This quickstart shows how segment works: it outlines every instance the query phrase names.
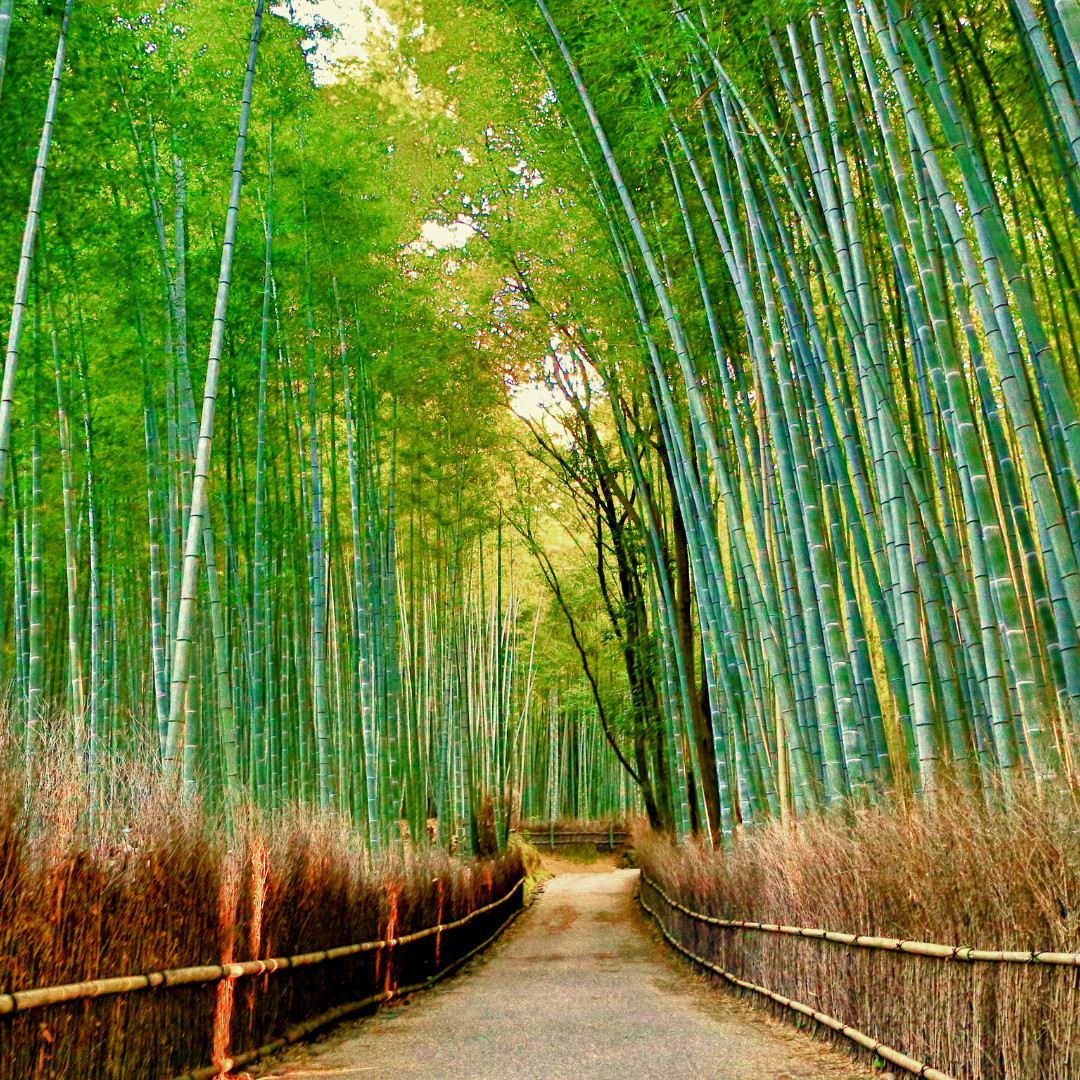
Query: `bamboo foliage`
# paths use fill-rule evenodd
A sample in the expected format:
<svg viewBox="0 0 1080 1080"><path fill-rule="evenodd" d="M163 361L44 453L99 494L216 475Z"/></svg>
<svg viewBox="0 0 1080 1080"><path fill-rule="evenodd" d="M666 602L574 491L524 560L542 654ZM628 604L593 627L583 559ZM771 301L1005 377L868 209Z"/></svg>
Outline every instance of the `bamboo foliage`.
<svg viewBox="0 0 1080 1080"><path fill-rule="evenodd" d="M523 755L533 721L536 626L526 588L503 571L500 539L494 571L483 563L492 547L457 446L442 450L452 480L427 503L398 504L401 471L424 480L422 423L398 412L399 394L434 409L407 370L436 371L380 333L380 319L419 310L381 287L387 247L360 255L336 233L326 180L328 154L304 141L319 108L294 48L300 32L265 15L262 3L228 12L245 23L246 57L228 122L236 127L226 150L193 122L210 86L239 70L239 56L222 53L211 79L200 67L202 22L179 26L173 9L101 28L95 10L75 34L102 34L127 61L105 75L116 145L102 177L114 199L99 234L123 256L123 281L109 285L97 239L67 231L60 199L50 204L44 180L51 131L67 119L56 109L66 38L62 36L32 191L7 349L9 390L0 414L5 499L0 500L11 574L1 605L3 682L28 755L58 724L71 723L99 814L110 799L109 761L119 753L144 752L192 796L234 816L241 799L265 810L294 804L353 817L364 825L370 850L432 841L474 852L504 847L521 802ZM410 520L409 565L399 562L398 521ZM121 431L131 408L142 426L134 444ZM447 498L459 508L452 530L441 516ZM136 363L135 402L123 373ZM214 165L231 151L232 173ZM112 288L122 311L109 312ZM198 413L193 386L204 386ZM141 459L133 477L128 452Z"/></svg>
<svg viewBox="0 0 1080 1080"><path fill-rule="evenodd" d="M51 80L43 125L38 147L25 223L9 331L7 340L2 394L0 392L0 510L5 498L14 389L22 328L28 299L35 242L37 238L45 178L65 59L68 27L72 9L72 2L65 7ZM2 38L5 58L11 14L9 8L3 21Z"/></svg>
<svg viewBox="0 0 1080 1080"><path fill-rule="evenodd" d="M988 14L997 49L1018 57L1046 127L1021 141L1019 116L996 84L981 35L932 9L868 0L792 12L780 26L747 13L741 45L723 27L741 16L675 6L667 16L640 8L608 9L590 30L583 13L535 0L565 123L581 132L586 194L610 239L641 356L604 360L581 327L573 348L601 373L636 499L649 500L647 438L658 439L671 459L672 493L689 542L702 690L706 685L722 809L712 830L726 836L731 822L913 792L932 797L944 769L979 790L1073 775L1077 713L1077 355L1072 327L1077 144L1076 6L1012 3ZM640 520L656 596L655 624L684 686L689 651L672 624L664 546L672 527L663 514ZM639 436L625 418L642 392L656 417ZM663 699L676 729L686 721L688 702L671 692ZM656 147L652 160L628 142L628 124ZM609 92L632 102L633 118L616 113ZM616 91L602 72L620 56Z"/></svg>
<svg viewBox="0 0 1080 1080"><path fill-rule="evenodd" d="M83 84L59 94L68 37L100 30L96 13L65 12L51 85L37 86L45 116L17 266L0 415L0 506L10 589L3 602L4 671L28 748L54 705L73 714L89 764L144 736L185 785L222 804L242 792L261 805L293 800L362 820L372 849L428 834L476 851L504 841L516 813L556 815L635 805L618 767L656 824L681 836L699 830L721 843L750 821L938 793L951 778L992 800L1073 776L1080 705L1080 347L1080 67L1080 8L1073 2L968 5L963 13L871 0L771 11L536 2L517 21L551 82L536 129L569 152L549 165L567 221L589 217L587 248L605 259L586 290L544 310L570 448L534 429L529 453L556 477L581 518L571 539L592 554L619 678L603 674L561 566L526 511L503 505L508 470L456 451L458 437L490 450L506 430L489 419L510 378L486 345L447 343L452 304L414 269L377 214L341 178L359 156L289 53L300 32L241 4L248 62L224 51L200 69L202 23L180 28L171 9L109 30L108 91L105 119L118 149L95 177L95 230L81 229L44 177L55 168L77 190L71 151L48 157ZM113 422L130 411L130 390L105 369L137 371L137 482ZM556 616L539 623L531 580L506 567L523 544L536 558ZM552 277L514 253L512 286L536 314ZM573 645L591 701L579 702L546 652ZM403 168L380 146L373 187L382 200ZM569 778L583 761L599 768L601 795ZM629 705L617 718L605 695L625 678ZM573 641L544 641L558 619ZM486 379L484 406L468 397Z"/></svg>
<svg viewBox="0 0 1080 1080"><path fill-rule="evenodd" d="M242 177L261 20L263 12L262 0L258 0L251 34L222 254L209 359L203 396L203 405L184 551L183 574L171 675L169 725L164 759L169 766L176 762L187 688L199 566L199 551L204 545L208 507L207 484L214 427L214 417L237 224ZM231 703L225 693L221 705L229 719L225 737L228 777L236 777L235 736L231 721ZM209 574L213 563L212 542L204 548Z"/></svg>

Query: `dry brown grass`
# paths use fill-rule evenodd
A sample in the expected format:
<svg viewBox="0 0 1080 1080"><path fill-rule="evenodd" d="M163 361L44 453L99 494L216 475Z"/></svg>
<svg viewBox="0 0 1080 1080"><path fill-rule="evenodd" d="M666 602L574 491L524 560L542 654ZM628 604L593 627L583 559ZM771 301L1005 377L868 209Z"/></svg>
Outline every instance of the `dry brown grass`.
<svg viewBox="0 0 1080 1080"><path fill-rule="evenodd" d="M795 831L775 825L745 833L732 851L720 856L694 847L679 849L644 835L637 842L639 864L675 898L695 911L722 917L1003 950L1080 951L1080 811L1070 791L1018 794L1008 810L988 808L973 797L956 790L943 793L933 806L871 810L803 821ZM740 977L803 1002L962 1080L1063 1080L1080 1076L1080 970L1068 967L946 961L775 934L712 927L672 911L649 889L649 901L683 945Z"/></svg>
<svg viewBox="0 0 1080 1080"><path fill-rule="evenodd" d="M456 918L503 895L523 871L515 853L490 863L466 865L434 852L369 861L348 822L295 811L270 818L250 815L230 833L150 769L118 761L110 771L107 810L89 824L90 792L74 755L61 749L43 755L28 777L22 769L0 763L0 992L223 961L289 955L383 937L391 920L398 936ZM504 905L459 928L395 950L389 973L386 954L370 953L234 982L231 1005L215 984L138 991L0 1016L0 1080L161 1080L215 1060L225 1046L236 1054L342 1003L364 999L389 986L418 983L486 939L513 909Z"/></svg>

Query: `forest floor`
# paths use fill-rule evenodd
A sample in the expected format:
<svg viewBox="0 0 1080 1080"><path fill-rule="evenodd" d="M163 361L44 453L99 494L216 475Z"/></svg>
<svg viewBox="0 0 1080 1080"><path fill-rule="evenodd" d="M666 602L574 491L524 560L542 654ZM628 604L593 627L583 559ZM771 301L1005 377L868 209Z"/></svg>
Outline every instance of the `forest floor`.
<svg viewBox="0 0 1080 1080"><path fill-rule="evenodd" d="M612 856L588 864L545 855L543 864L555 875L497 943L469 963L458 976L363 1019L340 1025L322 1038L266 1061L250 1075L294 1080L325 1077L340 1080L416 1077L426 1080L647 1080L860 1080L877 1074L842 1054L710 985L670 950L632 898L638 871L618 868Z"/></svg>

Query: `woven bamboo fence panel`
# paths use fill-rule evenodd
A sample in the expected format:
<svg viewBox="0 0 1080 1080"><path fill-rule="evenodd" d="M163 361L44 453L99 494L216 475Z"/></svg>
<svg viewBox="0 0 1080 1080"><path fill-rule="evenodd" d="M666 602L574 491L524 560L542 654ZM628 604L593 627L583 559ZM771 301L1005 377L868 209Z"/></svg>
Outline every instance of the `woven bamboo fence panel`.
<svg viewBox="0 0 1080 1080"><path fill-rule="evenodd" d="M215 1062L251 1060L251 1052L276 1048L337 1017L423 985L454 966L491 939L523 905L522 866L516 855L423 881L400 878L388 888L376 881L341 880L339 889L328 889L325 875L278 881L265 902L262 959L222 962L217 911L192 919L192 904L173 903L187 917L172 927L172 955L182 948L220 961L138 970L138 958L108 957L113 970L72 972L85 977L46 987L0 986L0 1080L162 1080L216 1076ZM89 911L70 908L70 926L76 930L87 918L106 925L104 937L117 939L126 954L140 943L139 924L112 920L129 912L126 903L109 912L107 903ZM229 1016L222 1038L221 1003L228 983ZM156 941L148 955L170 955ZM240 926L235 939L243 941L250 927ZM241 895L241 910L250 900ZM205 892L216 901L214 888Z"/></svg>
<svg viewBox="0 0 1080 1080"><path fill-rule="evenodd" d="M837 933L817 928L790 927L724 919L698 912L679 902L676 888L642 874L641 898L678 946L738 979L805 1005L955 1080L1080 1080L1080 955L1071 953L1010 952ZM773 1000L768 1003L779 1015L793 1016L787 1007ZM831 1027L806 1020L832 1035Z"/></svg>

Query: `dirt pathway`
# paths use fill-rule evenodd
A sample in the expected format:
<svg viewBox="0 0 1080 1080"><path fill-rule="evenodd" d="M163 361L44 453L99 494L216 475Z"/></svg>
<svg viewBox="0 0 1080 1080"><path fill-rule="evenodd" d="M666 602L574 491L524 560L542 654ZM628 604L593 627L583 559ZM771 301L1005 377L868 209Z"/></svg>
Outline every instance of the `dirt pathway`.
<svg viewBox="0 0 1080 1080"><path fill-rule="evenodd" d="M259 1076L448 1080L763 1080L855 1080L872 1075L860 1066L709 986L657 944L631 899L636 870L563 874L548 882L542 895L495 946L456 977L406 1003L337 1029L327 1038L264 1067Z"/></svg>

